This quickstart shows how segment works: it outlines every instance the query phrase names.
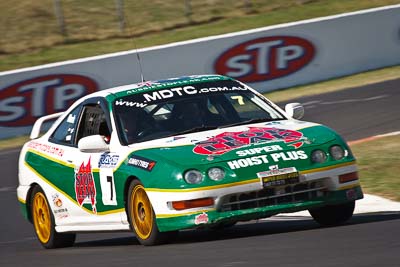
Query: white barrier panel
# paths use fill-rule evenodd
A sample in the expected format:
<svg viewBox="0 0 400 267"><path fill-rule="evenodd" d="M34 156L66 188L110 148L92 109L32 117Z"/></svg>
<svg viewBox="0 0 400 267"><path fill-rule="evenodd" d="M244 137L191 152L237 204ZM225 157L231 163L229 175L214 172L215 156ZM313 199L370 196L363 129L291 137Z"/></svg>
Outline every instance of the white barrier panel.
<svg viewBox="0 0 400 267"><path fill-rule="evenodd" d="M236 78L247 83L259 91L264 92L341 76L400 63L400 5L385 7L268 27L149 48L139 50L144 75L147 80L151 80L196 74L218 73ZM65 110L75 100L88 93L111 87L140 81L140 72L136 52L130 51L5 72L0 72L0 138L4 138L28 133L34 121L40 116Z"/></svg>

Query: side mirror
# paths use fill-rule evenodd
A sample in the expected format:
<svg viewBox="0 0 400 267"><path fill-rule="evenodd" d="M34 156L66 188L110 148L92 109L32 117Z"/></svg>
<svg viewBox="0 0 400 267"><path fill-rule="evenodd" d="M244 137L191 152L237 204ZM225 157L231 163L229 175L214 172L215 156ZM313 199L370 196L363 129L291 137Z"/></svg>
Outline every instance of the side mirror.
<svg viewBox="0 0 400 267"><path fill-rule="evenodd" d="M84 137L79 140L78 145L79 150L83 152L108 152L109 150L109 145L106 143L101 135L92 135L90 136Z"/></svg>
<svg viewBox="0 0 400 267"><path fill-rule="evenodd" d="M304 115L304 107L299 103L290 103L285 106L285 111L289 117L293 118L294 119L301 119Z"/></svg>

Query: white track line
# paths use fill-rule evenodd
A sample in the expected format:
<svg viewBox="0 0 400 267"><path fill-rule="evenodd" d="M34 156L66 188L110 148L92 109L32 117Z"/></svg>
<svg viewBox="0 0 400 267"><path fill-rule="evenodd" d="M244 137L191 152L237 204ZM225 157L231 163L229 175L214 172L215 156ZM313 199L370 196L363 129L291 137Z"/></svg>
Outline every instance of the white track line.
<svg viewBox="0 0 400 267"><path fill-rule="evenodd" d="M356 140L347 142L350 146L356 144L363 143L378 139L379 138L385 137L392 136L400 135L400 131L394 131L396 132L392 132L384 134L383 134L372 136L369 137Z"/></svg>
<svg viewBox="0 0 400 267"><path fill-rule="evenodd" d="M373 213L382 212L400 212L400 202L397 202L380 197L375 195L365 194L364 199L356 201L356 206L354 214ZM307 211L303 211L292 213L283 213L276 216L277 217L296 217L299 219L302 217L310 217L310 213L306 210Z"/></svg>
<svg viewBox="0 0 400 267"><path fill-rule="evenodd" d="M14 187L0 187L0 192L16 192L16 188Z"/></svg>

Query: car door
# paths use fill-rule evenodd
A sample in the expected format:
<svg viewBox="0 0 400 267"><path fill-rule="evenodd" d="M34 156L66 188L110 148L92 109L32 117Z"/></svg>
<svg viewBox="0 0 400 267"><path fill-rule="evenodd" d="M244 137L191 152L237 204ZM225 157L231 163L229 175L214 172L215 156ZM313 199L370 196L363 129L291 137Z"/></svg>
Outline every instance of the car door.
<svg viewBox="0 0 400 267"><path fill-rule="evenodd" d="M60 225L65 224L79 225L83 223L95 225L120 223L120 215L116 214L121 203L117 202L113 172L119 161L119 155L105 151L91 152L86 152L82 151L78 148L78 144L81 139L90 136L101 135L107 143L111 135L111 123L107 107L104 99L96 97L85 101L65 118L68 125L60 124L50 140L59 142L63 142L66 148L64 152L65 165L73 168L73 173L69 172L68 177L63 177L64 181L63 186L73 203L73 207L69 207L69 219L60 221Z"/></svg>

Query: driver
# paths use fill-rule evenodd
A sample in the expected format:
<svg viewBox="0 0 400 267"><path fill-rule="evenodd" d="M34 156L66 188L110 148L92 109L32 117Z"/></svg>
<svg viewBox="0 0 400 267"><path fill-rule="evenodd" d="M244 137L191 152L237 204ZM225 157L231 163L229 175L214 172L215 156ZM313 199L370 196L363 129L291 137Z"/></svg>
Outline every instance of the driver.
<svg viewBox="0 0 400 267"><path fill-rule="evenodd" d="M122 127L123 131L128 144L134 143L140 141L144 137L149 134L151 134L155 126L155 122L151 115L147 114L145 110L141 109L130 109L125 112L120 112Z"/></svg>
<svg viewBox="0 0 400 267"><path fill-rule="evenodd" d="M197 127L208 126L217 126L224 120L219 115L211 113L208 108L207 103L207 98L204 97L200 98L193 98L184 100L176 103L173 110L173 117L178 128L184 130L193 128Z"/></svg>

